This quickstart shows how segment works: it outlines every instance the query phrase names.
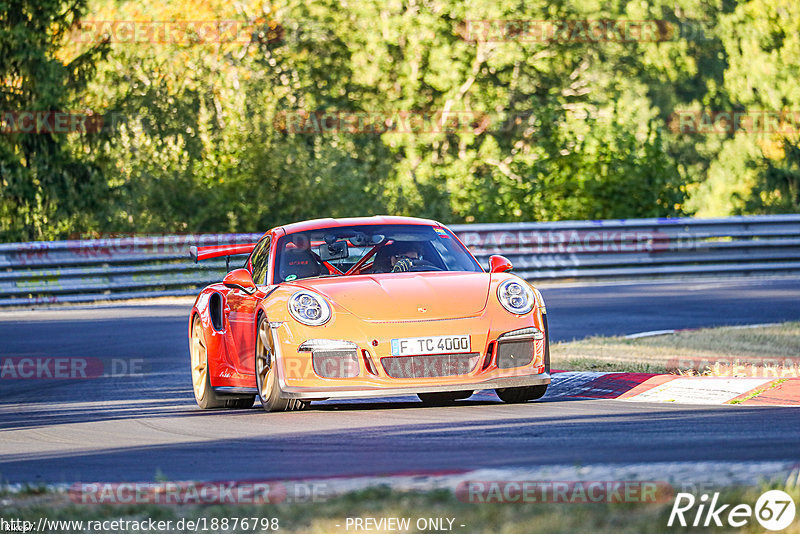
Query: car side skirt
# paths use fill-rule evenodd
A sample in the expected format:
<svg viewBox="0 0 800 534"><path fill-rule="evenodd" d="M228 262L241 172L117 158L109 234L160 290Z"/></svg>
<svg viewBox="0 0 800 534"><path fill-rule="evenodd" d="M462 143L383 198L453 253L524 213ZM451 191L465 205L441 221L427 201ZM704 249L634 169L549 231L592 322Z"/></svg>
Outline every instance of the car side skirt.
<svg viewBox="0 0 800 534"><path fill-rule="evenodd" d="M239 387L223 386L219 386L213 388L216 393L223 395L253 395L258 394L257 388Z"/></svg>

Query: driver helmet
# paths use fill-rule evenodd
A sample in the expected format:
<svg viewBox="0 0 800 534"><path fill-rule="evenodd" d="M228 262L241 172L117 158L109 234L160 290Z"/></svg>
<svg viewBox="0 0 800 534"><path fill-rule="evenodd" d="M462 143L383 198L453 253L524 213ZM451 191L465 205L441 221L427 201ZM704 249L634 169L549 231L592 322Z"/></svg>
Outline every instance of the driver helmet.
<svg viewBox="0 0 800 534"><path fill-rule="evenodd" d="M404 258L411 260L423 260L422 247L420 243L413 241L401 241L393 243L390 259L392 269L398 262Z"/></svg>

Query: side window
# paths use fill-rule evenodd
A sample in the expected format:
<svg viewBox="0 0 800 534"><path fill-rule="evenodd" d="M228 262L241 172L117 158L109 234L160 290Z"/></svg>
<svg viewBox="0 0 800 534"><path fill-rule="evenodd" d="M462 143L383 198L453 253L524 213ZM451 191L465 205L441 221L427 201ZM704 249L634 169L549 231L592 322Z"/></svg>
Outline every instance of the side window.
<svg viewBox="0 0 800 534"><path fill-rule="evenodd" d="M258 285L264 284L267 272L270 246L270 236L267 236L261 241L256 246L251 257L253 281Z"/></svg>

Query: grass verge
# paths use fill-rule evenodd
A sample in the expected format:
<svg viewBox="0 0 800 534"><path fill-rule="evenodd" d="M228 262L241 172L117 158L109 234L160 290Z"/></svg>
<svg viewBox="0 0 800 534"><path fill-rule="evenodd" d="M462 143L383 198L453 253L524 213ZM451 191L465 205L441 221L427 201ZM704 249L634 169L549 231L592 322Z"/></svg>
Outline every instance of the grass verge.
<svg viewBox="0 0 800 534"><path fill-rule="evenodd" d="M347 527L347 518L409 518L411 527L401 532L431 532L431 528L416 528L419 519L440 518L452 519L452 531L464 533L500 533L507 534L592 532L598 534L686 531L685 527L666 527L674 499L659 503L633 504L594 503L590 504L492 503L472 504L459 500L448 490L421 492L398 492L385 487L377 487L336 497L323 502L252 506L212 505L208 506L104 505L80 505L72 502L63 494L16 495L3 497L3 515L5 519L20 519L37 524L41 516L51 520L94 521L133 520L173 521L173 525L182 519L194 521L205 517L205 525L212 525L212 519L240 517L277 518L280 532L313 534L366 531ZM800 502L800 489L793 483L757 487L737 487L720 490L719 504L746 504L753 507L761 494L768 489L780 489L787 492L796 502ZM742 529L718 528L714 532L763 532L755 518L751 518L749 524ZM218 528L208 532L253 532L253 529ZM784 532L788 534L800 534L800 522L796 521ZM697 510L696 505L686 517L691 522ZM160 532L184 532L174 528ZM64 529L56 532L79 532L75 530ZM107 528L103 532L120 532ZM710 530L693 528L694 532Z"/></svg>
<svg viewBox="0 0 800 534"><path fill-rule="evenodd" d="M612 371L656 373L673 372L707 374L718 374L728 376L749 376L748 367L774 368L777 378L797 377L800 363L800 322L788 322L778 325L749 328L731 327L708 328L649 337L630 339L623 337L592 337L577 341L562 343L553 343L551 347L551 366L555 369L582 371Z"/></svg>

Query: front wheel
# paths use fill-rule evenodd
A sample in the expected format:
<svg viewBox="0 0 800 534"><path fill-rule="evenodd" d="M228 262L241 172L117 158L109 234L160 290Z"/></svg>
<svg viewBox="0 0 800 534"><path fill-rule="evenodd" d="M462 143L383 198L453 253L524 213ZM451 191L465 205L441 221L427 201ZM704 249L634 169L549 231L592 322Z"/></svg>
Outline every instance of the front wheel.
<svg viewBox="0 0 800 534"><path fill-rule="evenodd" d="M547 390L548 386L547 384L543 385L509 388L500 388L495 390L496 393L501 400L506 403L521 403L538 399L544 396Z"/></svg>
<svg viewBox="0 0 800 534"><path fill-rule="evenodd" d="M255 370L258 396L265 411L270 412L277 412L291 410L302 410L308 405L304 402L296 399L289 399L281 398L281 392L277 374L277 368L274 356L274 351L269 323L263 315L259 320L257 333L255 361Z"/></svg>

